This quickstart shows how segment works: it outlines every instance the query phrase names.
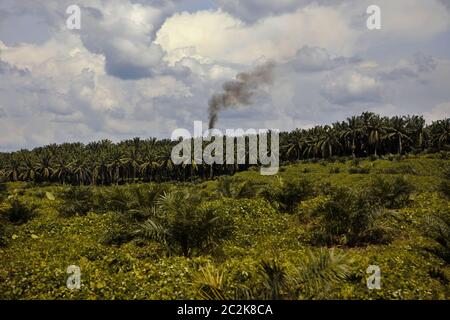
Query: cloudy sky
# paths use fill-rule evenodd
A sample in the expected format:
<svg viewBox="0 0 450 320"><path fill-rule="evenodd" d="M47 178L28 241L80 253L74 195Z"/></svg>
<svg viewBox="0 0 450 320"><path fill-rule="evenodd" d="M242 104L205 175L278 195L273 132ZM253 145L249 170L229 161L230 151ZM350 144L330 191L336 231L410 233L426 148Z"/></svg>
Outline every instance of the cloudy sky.
<svg viewBox="0 0 450 320"><path fill-rule="evenodd" d="M283 130L329 123L368 110L385 115L404 114L423 114L429 122L450 116L450 0L172 0L0 0L0 152L55 143L79 141L85 142L107 138L114 141L134 137L168 137L175 128L192 128L194 120L208 121L208 100L228 80L267 61L276 62L274 83L259 89L251 106L239 107L221 114L218 128L277 128ZM366 9L371 4L380 5L382 12L382 30L368 31ZM81 8L81 30L68 30L66 26L66 7L77 3Z"/></svg>

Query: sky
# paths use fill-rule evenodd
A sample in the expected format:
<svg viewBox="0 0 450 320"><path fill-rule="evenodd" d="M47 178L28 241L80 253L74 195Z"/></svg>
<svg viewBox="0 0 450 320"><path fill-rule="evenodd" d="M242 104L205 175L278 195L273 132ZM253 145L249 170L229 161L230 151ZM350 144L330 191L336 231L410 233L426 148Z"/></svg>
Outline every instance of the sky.
<svg viewBox="0 0 450 320"><path fill-rule="evenodd" d="M368 110L385 116L415 114L423 115L428 122L450 117L450 0L171 0L1 0L0 5L0 152L64 142L87 142L105 139L116 141L137 137L170 138L172 131L180 127L193 131L193 122L199 120L208 123L208 102L212 95L221 91L224 83L247 71L270 61L275 63L273 83L256 88L251 105L237 106L221 113L217 125L221 129L248 128L290 130L340 121ZM366 8L374 3L381 8L381 30L368 30ZM66 8L74 4L81 8L81 30L68 30Z"/></svg>

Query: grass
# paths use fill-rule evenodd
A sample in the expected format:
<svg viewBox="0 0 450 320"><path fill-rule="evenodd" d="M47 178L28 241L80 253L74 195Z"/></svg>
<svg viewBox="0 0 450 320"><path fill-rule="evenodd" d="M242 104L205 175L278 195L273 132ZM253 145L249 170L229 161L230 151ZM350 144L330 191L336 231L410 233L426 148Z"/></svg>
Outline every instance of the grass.
<svg viewBox="0 0 450 320"><path fill-rule="evenodd" d="M327 163L310 161L284 166L278 176L261 176L258 171L241 172L228 181L221 179L194 184L146 184L134 186L95 187L87 191L56 185L39 186L23 183L8 183L2 187L0 201L0 299L192 299L229 298L326 299L449 299L448 235L444 244L435 219L446 220L450 214L450 202L441 186L447 181L448 159L411 156L393 161L381 159L344 160ZM368 265L379 265L382 273L382 290L368 290L366 286ZM193 195L201 200L197 203L183 197L166 209L162 207L155 211L161 196L170 192ZM66 286L68 265L79 265L82 275L81 290L69 290ZM374 212L363 206L358 197L366 194L375 197L383 214L372 217ZM149 219L163 228L158 238L153 232L141 238L135 234ZM33 209L33 214L15 221L10 219L11 212L26 212L13 207L13 198L24 207ZM188 237L190 231L201 232L211 222L217 232L208 233L198 242ZM348 172L354 167L367 168L369 172ZM185 248L183 238L190 241L192 249ZM214 225L216 217L228 223ZM344 197L334 190L343 190Z"/></svg>

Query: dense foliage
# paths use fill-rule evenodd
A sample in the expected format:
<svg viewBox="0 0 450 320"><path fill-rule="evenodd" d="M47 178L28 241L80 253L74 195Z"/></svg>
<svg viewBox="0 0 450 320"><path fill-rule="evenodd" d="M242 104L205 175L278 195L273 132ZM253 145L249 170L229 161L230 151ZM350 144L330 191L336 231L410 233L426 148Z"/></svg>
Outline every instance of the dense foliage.
<svg viewBox="0 0 450 320"><path fill-rule="evenodd" d="M193 160L192 164L176 166L171 162L171 151L176 142L168 140L146 139L136 138L115 144L107 140L87 144L75 143L68 143L37 148L31 151L25 150L9 153L0 153L0 175L10 181L58 182L62 184L97 185L121 184L134 182L191 181L229 174L248 169L248 165L229 164L208 166ZM450 119L437 121L427 126L423 118L418 116L396 117L389 118L366 112L360 116L350 118L345 121L325 126L318 126L307 130L299 129L289 133L283 132L280 136L280 159L283 163L302 159L323 158L332 158L338 156L347 156L360 157L410 153L433 152L449 149L450 137ZM350 171L357 174L366 169L351 167Z"/></svg>
<svg viewBox="0 0 450 320"><path fill-rule="evenodd" d="M277 176L262 176L256 171L239 172L234 176L193 183L141 183L113 186L74 186L58 184L47 185L22 182L0 183L0 299L348 299L450 299L449 235L450 203L441 185L448 181L449 153L442 152L437 154L395 156L387 155L382 158L307 160L283 166ZM382 274L380 290L368 290L366 269L371 265L379 266ZM67 289L67 268L70 264L81 268L81 290ZM369 169L362 173L349 172L351 168Z"/></svg>

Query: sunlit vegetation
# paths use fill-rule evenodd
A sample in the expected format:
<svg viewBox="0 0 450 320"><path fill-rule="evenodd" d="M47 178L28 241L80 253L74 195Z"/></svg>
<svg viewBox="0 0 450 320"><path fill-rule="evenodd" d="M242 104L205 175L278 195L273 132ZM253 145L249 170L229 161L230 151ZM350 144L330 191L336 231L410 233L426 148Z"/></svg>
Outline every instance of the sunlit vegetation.
<svg viewBox="0 0 450 320"><path fill-rule="evenodd" d="M213 168L213 176L209 168L177 168L168 164L167 158L156 156L155 165L143 166L145 151L150 141L137 140L116 144L101 142L97 150L91 145L62 145L1 155L2 178L0 182L0 299L368 299L450 299L450 261L449 136L444 134L445 120L425 128L419 118L385 119L368 113L360 117L349 119L347 129L323 128L285 134L282 143L283 165L276 176L260 176L258 168ZM368 290L366 269L371 265L378 265L382 271L381 290ZM80 290L71 290L66 287L67 269L71 265L79 266L82 274ZM308 144L319 130L326 130L328 139L321 138L313 149ZM23 159L38 159L47 152L46 164L31 165ZM171 146L155 140L154 144L164 149ZM91 167L104 156L104 165ZM336 140L329 137L331 130L336 130ZM388 126L395 125L396 132Z"/></svg>
<svg viewBox="0 0 450 320"><path fill-rule="evenodd" d="M213 178L220 175L232 175L239 171L247 170L250 166L241 164L205 165L194 159L190 165L173 165L171 158L171 150L178 142L169 140L145 139L136 138L115 144L108 140L90 143L86 145L79 143L68 143L37 148L31 151L25 150L9 153L0 153L0 175L9 181L44 182L78 185L110 185L143 182L186 181L190 182ZM308 130L299 129L291 132L280 133L280 160L284 163L300 160L313 159L332 159L345 156L356 158L372 156L374 160L383 154L396 159L406 154L447 150L450 142L450 119L441 120L427 126L424 119L418 116L396 117L389 118L366 112L360 116L350 118L345 121L323 126L318 126ZM371 168L362 168L355 165L348 170L353 174L369 173ZM247 150L246 159L250 158Z"/></svg>

